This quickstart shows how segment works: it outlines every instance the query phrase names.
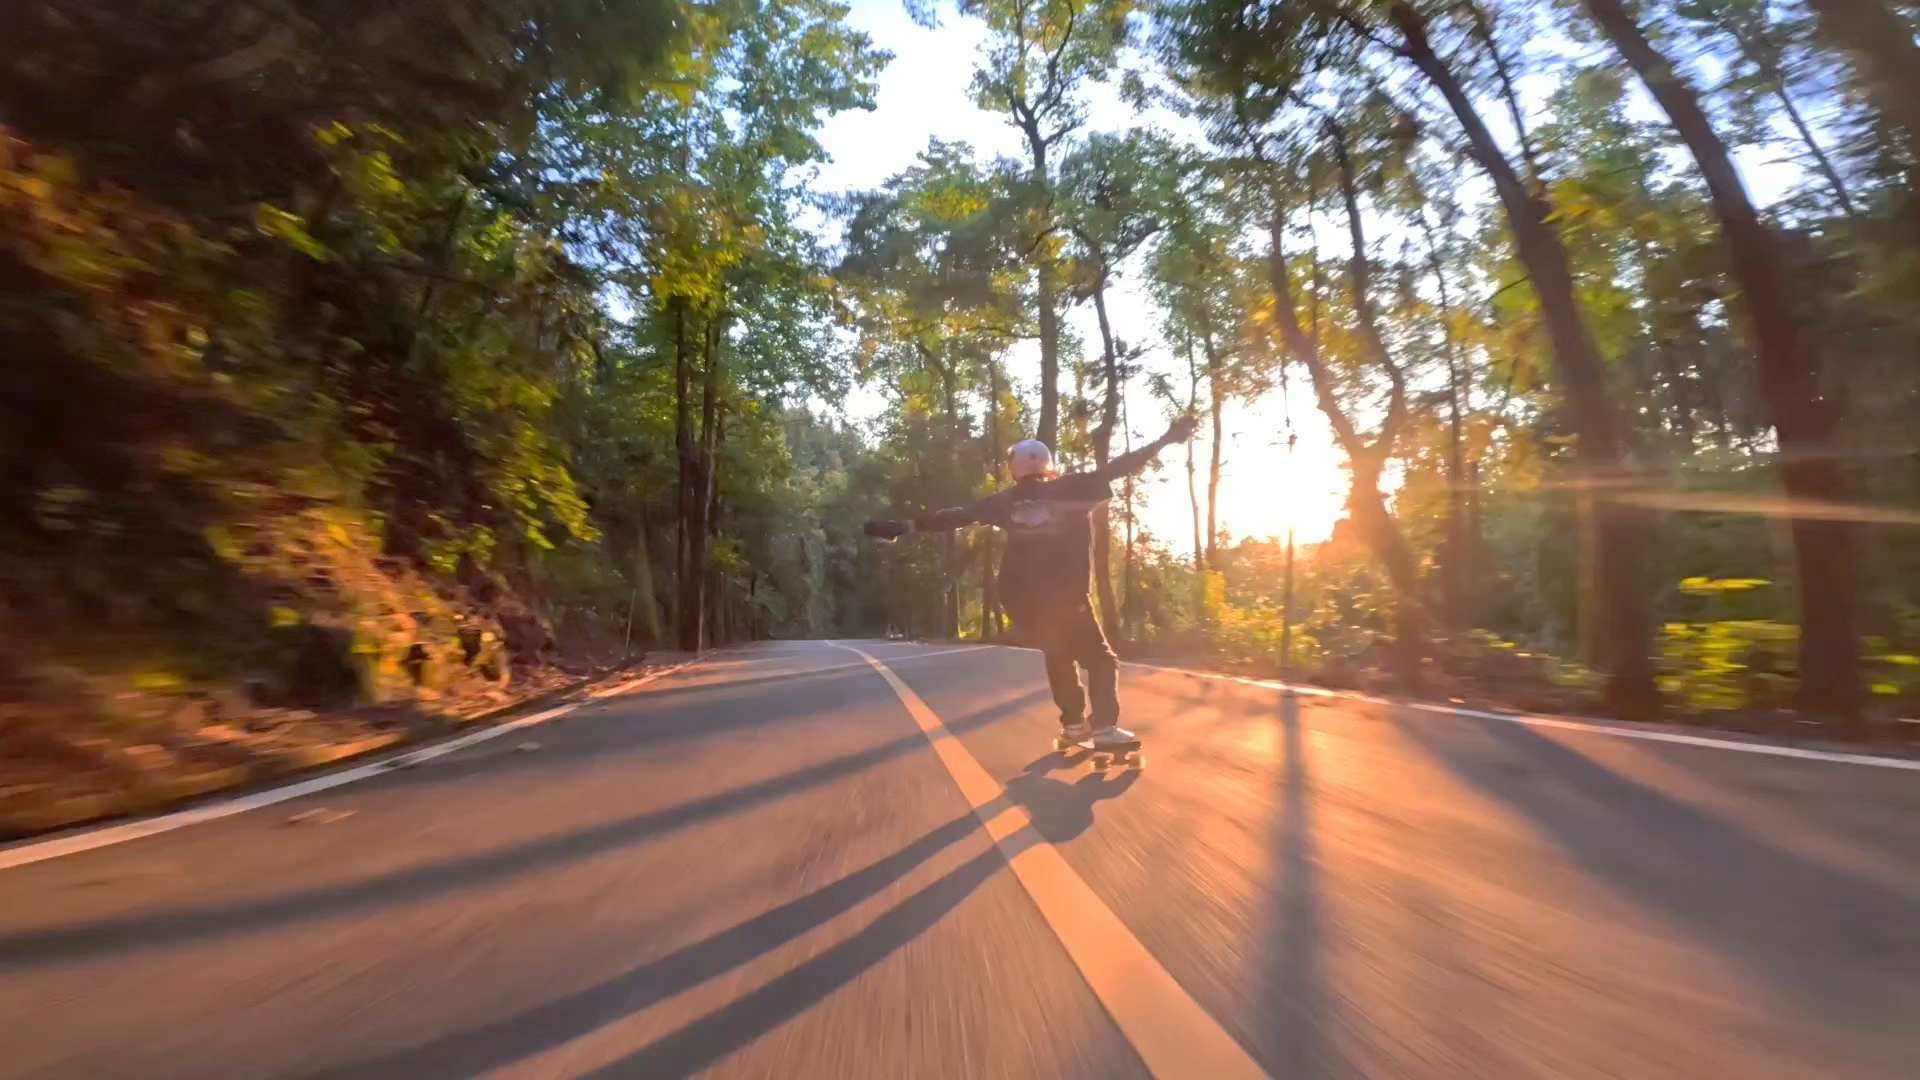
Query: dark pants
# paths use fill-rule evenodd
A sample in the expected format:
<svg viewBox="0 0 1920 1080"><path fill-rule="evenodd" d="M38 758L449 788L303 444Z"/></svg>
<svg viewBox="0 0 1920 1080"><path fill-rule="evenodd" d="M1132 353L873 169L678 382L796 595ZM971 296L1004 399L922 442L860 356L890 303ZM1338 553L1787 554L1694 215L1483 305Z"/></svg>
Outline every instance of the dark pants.
<svg viewBox="0 0 1920 1080"><path fill-rule="evenodd" d="M1016 628L1042 651L1047 678L1064 727L1088 717L1095 728L1111 727L1118 723L1117 658L1109 645L1088 596L1079 599L1037 600L1028 604L1009 604L1009 614ZM1087 673L1084 692L1076 666Z"/></svg>

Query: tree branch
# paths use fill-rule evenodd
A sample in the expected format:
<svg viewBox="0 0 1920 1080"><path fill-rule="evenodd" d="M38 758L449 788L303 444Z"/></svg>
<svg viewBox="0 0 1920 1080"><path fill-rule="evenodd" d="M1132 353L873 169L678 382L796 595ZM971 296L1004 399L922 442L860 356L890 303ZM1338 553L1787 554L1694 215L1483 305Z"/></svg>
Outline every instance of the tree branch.
<svg viewBox="0 0 1920 1080"><path fill-rule="evenodd" d="M1349 285L1362 341L1373 359L1386 373L1390 383L1388 411L1378 435L1367 451L1377 469L1389 455L1408 415L1405 374L1388 351L1381 333L1371 295L1371 273L1364 230L1359 208L1358 185L1344 127L1330 117L1324 123L1333 144L1343 203L1347 214L1353 251L1349 261Z"/></svg>

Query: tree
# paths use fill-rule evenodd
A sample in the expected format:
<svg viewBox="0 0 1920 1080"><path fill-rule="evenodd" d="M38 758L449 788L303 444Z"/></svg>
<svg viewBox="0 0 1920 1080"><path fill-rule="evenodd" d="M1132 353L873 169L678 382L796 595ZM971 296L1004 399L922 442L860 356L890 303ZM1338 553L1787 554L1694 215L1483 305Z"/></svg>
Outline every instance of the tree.
<svg viewBox="0 0 1920 1080"><path fill-rule="evenodd" d="M1797 20L1778 20L1772 4L1766 0L1687 0L1674 6L1674 14L1696 27L1724 35L1737 49L1741 69L1723 81L1738 110L1766 114L1769 101L1785 116L1829 192L1834 207L1851 219L1862 213L1833 154L1815 132L1794 90L1790 54L1806 47L1804 28L1795 24Z"/></svg>
<svg viewBox="0 0 1920 1080"><path fill-rule="evenodd" d="M923 415L937 415L941 428L933 444L916 452L925 483L915 492L925 510L967 502L995 477L1001 453L999 432L1004 410L999 363L1002 352L1026 332L1025 312L1015 283L1023 270L1017 230L1011 209L1019 198L1011 168L1005 162L981 169L966 146L934 143L914 169L892 179L882 191L857 195L849 202L846 250L837 274L848 287L849 310L862 332L867 375L890 382L907 420ZM944 556L940 629L957 636L960 625L960 584L966 553L959 540L945 539L955 547ZM974 448L967 399L981 398L989 438L984 459ZM982 618L989 620L994 598L983 595ZM991 573L985 573L981 588L991 590Z"/></svg>
<svg viewBox="0 0 1920 1080"><path fill-rule="evenodd" d="M1063 142L1085 122L1079 91L1086 83L1106 80L1118 65L1133 10L1132 0L957 0L958 13L985 21L993 39L973 84L976 105L991 112L1002 112L1021 134L1029 155L1025 210L1029 251L1036 283L1035 312L1041 355L1040 405L1036 438L1058 451L1061 332L1059 310L1062 236L1058 232L1056 157ZM909 6L928 26L933 24L937 4L919 1Z"/></svg>
<svg viewBox="0 0 1920 1080"><path fill-rule="evenodd" d="M1920 45L1916 45L1912 25L1881 0L1808 0L1816 16L1817 33L1851 58L1872 102L1886 117L1906 131L1908 162L1920 161Z"/></svg>
<svg viewBox="0 0 1920 1080"><path fill-rule="evenodd" d="M1274 300L1273 320L1290 356L1308 369L1318 405L1348 459L1351 476L1348 510L1361 538L1386 570L1396 592L1395 669L1406 686L1418 687L1426 645L1426 617L1415 556L1388 510L1379 480L1409 421L1406 372L1388 350L1375 305L1372 268L1360 204L1360 184L1349 127L1340 117L1329 115L1320 119L1330 163L1351 246L1346 275L1352 321L1335 330L1353 354L1352 359L1378 368L1388 378L1388 400L1378 432L1370 440L1359 431L1339 396L1337 377L1328 361L1322 320L1315 314L1303 326L1284 244L1290 206L1301 198L1288 190L1288 177L1260 131L1245 131L1246 147L1265 168L1270 205L1268 226L1269 280ZM1317 309L1321 287L1317 253L1310 253L1308 274Z"/></svg>
<svg viewBox="0 0 1920 1080"><path fill-rule="evenodd" d="M1786 265L1773 234L1754 207L1727 148L1713 128L1695 92L1643 34L1620 0L1583 0L1590 13L1662 107L1689 148L1704 177L1723 227L1753 336L1761 391L1780 441L1782 486L1797 505L1792 523L1796 583L1802 620L1799 699L1803 709L1848 718L1859 706L1858 660L1852 607L1855 599L1850 535L1845 522L1811 516L1812 508L1844 500L1845 486L1832 452L1832 417L1820 380L1820 365L1814 341L1798 316Z"/></svg>
<svg viewBox="0 0 1920 1080"><path fill-rule="evenodd" d="M1456 71L1435 51L1427 18L1405 0L1393 0L1386 13L1402 39L1396 50L1413 64L1439 92L1462 129L1475 160L1491 177L1532 290L1539 300L1565 404L1579 437L1578 450L1585 467L1584 483L1598 487L1622 478L1626 466L1625 441L1602 359L1578 301L1567 254L1553 221L1553 205L1526 185L1492 135ZM1642 514L1624 503L1606 500L1599 509L1596 595L1604 599L1605 669L1610 675L1609 704L1622 717L1643 718L1659 710L1650 657L1650 621L1643 578L1645 531Z"/></svg>
<svg viewBox="0 0 1920 1080"><path fill-rule="evenodd" d="M799 248L777 208L789 171L822 156L812 134L826 113L869 102L871 75L880 59L837 23L841 9L824 2L764 8L752 4L737 10L738 23L721 27L708 86L688 97L670 131L670 155L684 182L656 204L653 242L643 250L650 296L669 325L676 372L675 439L679 460L678 511L678 631L681 648L698 651L710 638L706 628L716 457L725 415L723 365L732 339L730 290L742 274L796 274L791 257ZM695 373L700 378L697 422L693 402Z"/></svg>
<svg viewBox="0 0 1920 1080"><path fill-rule="evenodd" d="M1125 382L1136 351L1114 336L1106 297L1118 268L1163 228L1178 198L1179 156L1163 137L1136 130L1121 136L1096 134L1074 148L1060 166L1061 214L1064 229L1073 241L1069 270L1072 296L1078 300L1092 300L1101 334L1101 414L1092 436L1094 461L1104 468L1111 453L1114 434L1121 422ZM1095 512L1093 566L1102 611L1108 625L1121 626L1120 611L1114 600L1111 567L1111 530L1105 506Z"/></svg>

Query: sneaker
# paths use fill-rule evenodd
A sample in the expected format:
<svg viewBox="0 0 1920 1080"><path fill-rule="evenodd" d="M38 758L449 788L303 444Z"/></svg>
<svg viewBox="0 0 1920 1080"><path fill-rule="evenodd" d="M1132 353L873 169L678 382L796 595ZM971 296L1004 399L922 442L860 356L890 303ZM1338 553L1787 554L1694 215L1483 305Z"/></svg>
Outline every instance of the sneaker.
<svg viewBox="0 0 1920 1080"><path fill-rule="evenodd" d="M1139 741L1135 733L1116 725L1102 728L1091 733L1090 741L1094 748L1119 745L1134 744Z"/></svg>
<svg viewBox="0 0 1920 1080"><path fill-rule="evenodd" d="M1090 723L1083 719L1076 723L1070 723L1062 726L1059 737L1060 741L1078 743L1084 743L1094 736L1095 732Z"/></svg>

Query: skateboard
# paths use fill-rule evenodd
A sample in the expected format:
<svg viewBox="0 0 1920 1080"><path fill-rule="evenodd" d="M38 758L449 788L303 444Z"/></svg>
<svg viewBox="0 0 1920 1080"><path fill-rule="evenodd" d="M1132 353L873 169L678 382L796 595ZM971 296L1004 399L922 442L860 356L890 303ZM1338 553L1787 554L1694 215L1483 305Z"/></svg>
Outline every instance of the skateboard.
<svg viewBox="0 0 1920 1080"><path fill-rule="evenodd" d="M1089 747L1089 766L1093 772L1103 774L1113 767L1117 766L1128 770L1137 771L1144 767L1144 757L1142 753L1142 744L1137 740L1095 749Z"/></svg>
<svg viewBox="0 0 1920 1080"><path fill-rule="evenodd" d="M1085 753L1092 771L1103 773L1116 765L1127 769L1138 770L1144 767L1141 741L1137 740L1095 749L1090 742L1070 740L1057 734L1053 741L1053 750L1070 757L1077 753Z"/></svg>

